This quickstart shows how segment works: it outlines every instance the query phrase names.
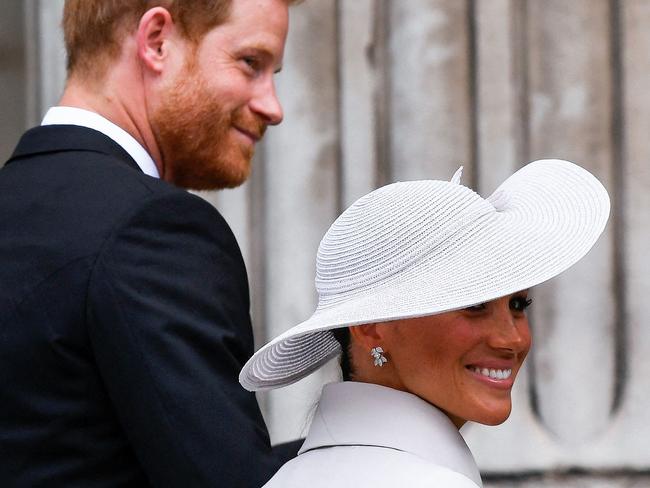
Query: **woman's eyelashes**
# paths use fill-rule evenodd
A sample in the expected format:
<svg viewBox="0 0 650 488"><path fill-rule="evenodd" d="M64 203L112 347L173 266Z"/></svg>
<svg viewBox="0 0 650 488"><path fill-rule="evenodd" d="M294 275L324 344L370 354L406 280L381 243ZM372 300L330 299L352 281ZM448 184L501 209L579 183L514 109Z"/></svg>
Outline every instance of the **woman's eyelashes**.
<svg viewBox="0 0 650 488"><path fill-rule="evenodd" d="M487 303L482 303L480 304L475 305L468 307L467 307L464 309L470 312L479 312L483 311L487 309Z"/></svg>
<svg viewBox="0 0 650 488"><path fill-rule="evenodd" d="M532 303L532 299L527 298L525 295L520 296L513 296L509 301L509 308L516 312L524 312ZM487 310L492 302L486 302L464 308L466 311L474 313L479 313Z"/></svg>
<svg viewBox="0 0 650 488"><path fill-rule="evenodd" d="M525 296L514 296L510 301L510 309L520 312L524 312L532 303L532 299L528 298Z"/></svg>

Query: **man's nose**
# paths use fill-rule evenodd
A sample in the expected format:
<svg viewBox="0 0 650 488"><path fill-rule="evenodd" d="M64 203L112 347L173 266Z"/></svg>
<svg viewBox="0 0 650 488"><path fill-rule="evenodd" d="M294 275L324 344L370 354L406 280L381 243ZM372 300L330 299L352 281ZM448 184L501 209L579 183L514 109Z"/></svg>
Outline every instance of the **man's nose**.
<svg viewBox="0 0 650 488"><path fill-rule="evenodd" d="M278 125L283 119L283 110L276 93L274 81L270 80L259 87L258 91L250 102L250 107L252 111L262 118L263 121L268 125Z"/></svg>

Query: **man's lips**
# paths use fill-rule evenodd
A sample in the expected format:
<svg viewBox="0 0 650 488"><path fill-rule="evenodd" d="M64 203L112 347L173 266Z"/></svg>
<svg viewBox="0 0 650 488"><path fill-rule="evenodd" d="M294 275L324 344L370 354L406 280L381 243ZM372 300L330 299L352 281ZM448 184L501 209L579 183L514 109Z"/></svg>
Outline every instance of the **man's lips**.
<svg viewBox="0 0 650 488"><path fill-rule="evenodd" d="M247 137L254 143L258 142L261 138L262 134L258 132L254 132L240 127L233 127L239 132L246 136Z"/></svg>

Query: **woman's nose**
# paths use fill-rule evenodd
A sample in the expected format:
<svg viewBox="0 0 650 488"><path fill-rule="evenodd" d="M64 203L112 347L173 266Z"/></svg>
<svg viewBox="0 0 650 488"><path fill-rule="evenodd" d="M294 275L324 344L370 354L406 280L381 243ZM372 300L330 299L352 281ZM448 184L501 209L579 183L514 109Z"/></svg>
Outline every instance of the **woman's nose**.
<svg viewBox="0 0 650 488"><path fill-rule="evenodd" d="M527 317L521 312L513 312L508 306L508 310L495 311L492 318L489 339L488 343L492 348L497 349L509 350L515 353L527 352L531 344L531 339L528 321Z"/></svg>

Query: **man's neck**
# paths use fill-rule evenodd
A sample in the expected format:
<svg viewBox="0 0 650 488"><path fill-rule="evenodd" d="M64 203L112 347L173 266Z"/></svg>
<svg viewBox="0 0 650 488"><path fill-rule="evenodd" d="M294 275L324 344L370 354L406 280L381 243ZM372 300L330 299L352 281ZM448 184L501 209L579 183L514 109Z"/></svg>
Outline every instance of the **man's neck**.
<svg viewBox="0 0 650 488"><path fill-rule="evenodd" d="M71 78L67 83L62 97L59 102L60 106L79 108L93 112L100 115L129 133L149 154L154 161L161 176L163 175L160 152L147 118L143 96L135 90L131 90L128 99L131 103L123 101L120 90L112 91L111 87L114 83L109 80L105 83L92 83Z"/></svg>

